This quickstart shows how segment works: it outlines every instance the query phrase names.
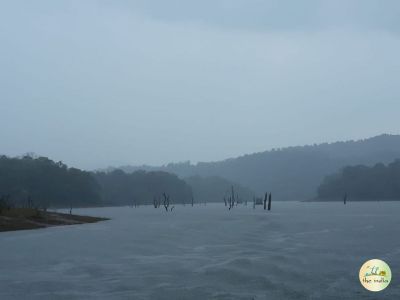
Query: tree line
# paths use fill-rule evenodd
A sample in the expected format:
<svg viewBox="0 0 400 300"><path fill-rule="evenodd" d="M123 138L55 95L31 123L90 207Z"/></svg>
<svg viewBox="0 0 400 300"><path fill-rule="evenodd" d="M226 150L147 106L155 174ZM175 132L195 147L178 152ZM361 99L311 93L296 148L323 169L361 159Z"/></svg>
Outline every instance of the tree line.
<svg viewBox="0 0 400 300"><path fill-rule="evenodd" d="M88 206L97 204L101 202L100 191L101 187L95 179L90 173L74 168L69 168L61 162L55 162L45 157L40 157L36 158L29 156L25 156L18 158L13 158L2 156L0 158L0 196L17 206L37 206L41 207L54 206Z"/></svg>
<svg viewBox="0 0 400 300"><path fill-rule="evenodd" d="M102 198L108 203L116 205L126 205L124 204L134 205L153 204L155 199L159 200L167 194L170 199L169 201L178 204L190 203L192 198L192 189L187 183L180 179L175 175L161 171L148 172L144 171L138 171L128 174L121 170L115 170L111 172L100 172L92 174L102 188Z"/></svg>
<svg viewBox="0 0 400 300"><path fill-rule="evenodd" d="M344 196L350 200L400 200L400 160L395 160L395 161L386 165L382 163L378 163L371 167L361 165L344 167L340 172L326 177L318 189L318 200L327 200L342 199Z"/></svg>
<svg viewBox="0 0 400 300"><path fill-rule="evenodd" d="M0 156L0 201L2 206L6 205L43 208L52 207L77 207L111 205L129 205L152 204L155 197L160 197L166 192L173 203L188 203L192 201L192 191L190 186L175 175L164 172L151 172L139 171L129 174L119 170L107 173L101 172L96 173L84 171L76 168L71 168L61 162L56 162L44 157L34 157L28 155L21 157L14 157Z"/></svg>

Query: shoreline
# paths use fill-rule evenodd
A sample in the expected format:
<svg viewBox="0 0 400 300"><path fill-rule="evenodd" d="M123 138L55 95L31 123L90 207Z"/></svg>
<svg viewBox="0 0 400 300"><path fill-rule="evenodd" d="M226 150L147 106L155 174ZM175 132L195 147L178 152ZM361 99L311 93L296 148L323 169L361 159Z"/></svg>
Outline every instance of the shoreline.
<svg viewBox="0 0 400 300"><path fill-rule="evenodd" d="M400 199L392 198L376 198L372 199L358 198L349 198L351 197L347 198L347 203L350 202L399 202L400 200ZM337 197L338 198L318 198L300 201L303 202L317 202L321 203L338 202L343 202L345 198L341 198Z"/></svg>
<svg viewBox="0 0 400 300"><path fill-rule="evenodd" d="M97 217L77 215L54 212L49 212L28 208L12 208L8 210L3 210L0 214L0 232L16 231L21 230L29 230L52 227L56 226L75 225L93 223L109 220L108 218Z"/></svg>

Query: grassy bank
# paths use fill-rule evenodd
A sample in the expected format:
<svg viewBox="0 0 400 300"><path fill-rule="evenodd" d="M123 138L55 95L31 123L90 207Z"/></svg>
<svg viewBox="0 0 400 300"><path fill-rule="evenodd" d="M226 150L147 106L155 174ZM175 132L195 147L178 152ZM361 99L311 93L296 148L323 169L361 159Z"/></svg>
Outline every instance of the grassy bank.
<svg viewBox="0 0 400 300"><path fill-rule="evenodd" d="M107 218L92 217L52 212L48 212L31 208L13 208L9 209L3 209L0 214L0 232L9 231L33 229L44 228L52 226L71 225L91 223L108 220Z"/></svg>

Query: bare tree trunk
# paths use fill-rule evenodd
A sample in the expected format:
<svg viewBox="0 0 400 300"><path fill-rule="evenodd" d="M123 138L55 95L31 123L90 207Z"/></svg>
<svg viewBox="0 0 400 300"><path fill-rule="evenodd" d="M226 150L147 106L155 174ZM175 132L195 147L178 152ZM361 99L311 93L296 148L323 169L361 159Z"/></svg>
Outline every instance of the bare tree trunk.
<svg viewBox="0 0 400 300"><path fill-rule="evenodd" d="M271 209L272 196L270 192L268 200L268 211L272 210Z"/></svg>
<svg viewBox="0 0 400 300"><path fill-rule="evenodd" d="M168 212L168 209L170 204L169 199L169 194L168 196L165 192L163 193L164 199L164 206L167 212Z"/></svg>
<svg viewBox="0 0 400 300"><path fill-rule="evenodd" d="M154 208L157 208L158 206L156 197L154 195L153 200L153 204Z"/></svg>
<svg viewBox="0 0 400 300"><path fill-rule="evenodd" d="M266 210L267 206L266 208L266 204L268 199L268 192L266 192L265 195L263 203L264 205L264 210Z"/></svg>
<svg viewBox="0 0 400 300"><path fill-rule="evenodd" d="M232 196L231 197L232 203L232 207L233 207L235 203L235 199L234 188L232 184L231 188Z"/></svg>

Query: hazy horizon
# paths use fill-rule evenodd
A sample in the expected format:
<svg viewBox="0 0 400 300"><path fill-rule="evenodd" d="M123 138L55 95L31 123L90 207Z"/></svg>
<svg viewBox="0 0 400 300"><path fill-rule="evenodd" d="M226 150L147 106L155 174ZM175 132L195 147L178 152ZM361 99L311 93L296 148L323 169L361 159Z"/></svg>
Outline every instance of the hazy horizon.
<svg viewBox="0 0 400 300"><path fill-rule="evenodd" d="M91 169L123 165L163 165L171 162L190 161L217 161L246 154L282 147L367 138L386 133L395 133L398 127L397 112L400 108L398 79L400 74L400 61L397 57L400 50L400 3L396 1L304 1L297 3L286 1L207 0L203 1L100 1L17 1L0 2L0 102L2 112L0 138L2 142L0 153L13 156L33 152L80 168Z"/></svg>
<svg viewBox="0 0 400 300"><path fill-rule="evenodd" d="M324 143L333 144L339 142L361 141L386 135L396 136L400 136L400 133L384 133L374 136L358 138L354 139L330 141L326 141L317 143L313 143L293 145L277 146L262 150L257 152L253 151L254 152L243 153L236 156L229 157L223 158L219 160L209 161L193 161L189 160L183 161L173 161L158 165L144 164L146 163L140 164L130 164L120 165L106 166L109 167L120 167L129 166L138 167L142 166L155 167L160 167L165 166L171 163L186 163L188 162L192 165L197 165L198 163L217 162L226 160L233 159L246 155L250 155L260 153L276 150L286 149L293 147L303 147L326 144Z"/></svg>

